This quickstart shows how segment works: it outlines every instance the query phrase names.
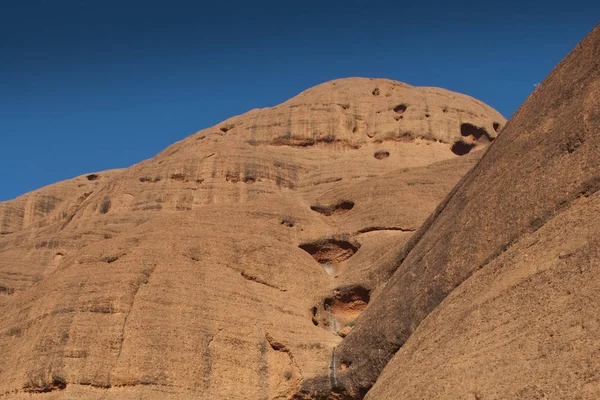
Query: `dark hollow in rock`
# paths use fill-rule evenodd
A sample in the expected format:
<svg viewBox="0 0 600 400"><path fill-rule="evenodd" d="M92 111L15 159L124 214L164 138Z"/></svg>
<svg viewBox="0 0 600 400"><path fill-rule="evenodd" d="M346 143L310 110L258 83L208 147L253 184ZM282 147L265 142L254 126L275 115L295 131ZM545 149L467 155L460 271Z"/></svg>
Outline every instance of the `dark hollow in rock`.
<svg viewBox="0 0 600 400"><path fill-rule="evenodd" d="M185 181L185 175L182 173L173 173L170 178L175 181L181 182Z"/></svg>
<svg viewBox="0 0 600 400"><path fill-rule="evenodd" d="M353 256L361 246L358 244L354 244L348 241L335 239L326 239L298 245L301 249L309 253L318 263L323 264L338 263L346 260Z"/></svg>
<svg viewBox="0 0 600 400"><path fill-rule="evenodd" d="M338 214L342 214L349 211L354 207L355 203L349 200L343 200L333 205L317 205L311 206L311 210L322 214L326 216L336 215Z"/></svg>
<svg viewBox="0 0 600 400"><path fill-rule="evenodd" d="M266 332L265 337L271 348L276 351L285 352L289 352L289 350L286 345L282 343L275 340L272 336L267 333Z"/></svg>
<svg viewBox="0 0 600 400"><path fill-rule="evenodd" d="M87 180L91 181L95 181L95 180L99 179L99 175L95 174L90 174L86 176Z"/></svg>
<svg viewBox="0 0 600 400"><path fill-rule="evenodd" d="M294 227L295 223L294 222L291 218L283 218L281 222L281 224L289 228L290 228Z"/></svg>
<svg viewBox="0 0 600 400"><path fill-rule="evenodd" d="M394 107L393 111L398 114L402 114L406 111L407 107L405 104L400 104L395 107Z"/></svg>
<svg viewBox="0 0 600 400"><path fill-rule="evenodd" d="M11 288L6 286L0 285L0 294L3 293L9 295L13 294L14 293L14 289Z"/></svg>
<svg viewBox="0 0 600 400"><path fill-rule="evenodd" d="M364 287L359 285L354 286L349 286L336 289L333 296L324 300L324 307L331 310L334 315L347 313L354 314L360 314L366 307L370 300L370 291Z"/></svg>
<svg viewBox="0 0 600 400"><path fill-rule="evenodd" d="M58 376L52 376L52 380L49 382L44 382L40 385L27 386L23 388L24 392L31 393L49 393L56 390L64 390L67 385L66 379L62 377Z"/></svg>
<svg viewBox="0 0 600 400"><path fill-rule="evenodd" d="M66 380L62 377L58 376L53 376L52 379L52 387L53 385L54 389L63 390L66 388L67 384Z"/></svg>
<svg viewBox="0 0 600 400"><path fill-rule="evenodd" d="M225 180L232 183L236 183L239 182L239 174L235 174L228 171L227 172L225 175Z"/></svg>
<svg viewBox="0 0 600 400"><path fill-rule="evenodd" d="M501 123L495 122L494 121L493 126L494 131L498 133L499 132L501 127L500 124Z"/></svg>
<svg viewBox="0 0 600 400"><path fill-rule="evenodd" d="M452 145L451 150L454 154L461 156L468 154L474 146L474 144L464 142L464 141L460 140L458 141L457 141Z"/></svg>
<svg viewBox="0 0 600 400"><path fill-rule="evenodd" d="M112 263L118 260L120 258L117 256L107 256L102 259L103 262L108 263Z"/></svg>
<svg viewBox="0 0 600 400"><path fill-rule="evenodd" d="M336 288L331 295L323 299L322 303L312 309L313 316L312 320L315 325L330 329L336 334L344 338L354 327L358 318L368 306L370 299L370 290L360 285L351 285L348 286Z"/></svg>
<svg viewBox="0 0 600 400"><path fill-rule="evenodd" d="M378 151L374 153L374 157L379 160L384 159L388 157L389 157L390 153L387 151Z"/></svg>
<svg viewBox="0 0 600 400"><path fill-rule="evenodd" d="M323 136L314 138L309 138L294 136L288 137L284 136L273 139L269 144L275 146L287 146L301 148L306 148L323 144L332 144L351 149L359 149L361 144L354 143L349 141L336 138L333 134Z"/></svg>
<svg viewBox="0 0 600 400"><path fill-rule="evenodd" d="M480 141L485 141L489 142L493 140L491 136L490 136L485 128L481 128L476 126L469 123L462 123L461 126L461 135L464 137L472 136L475 140Z"/></svg>

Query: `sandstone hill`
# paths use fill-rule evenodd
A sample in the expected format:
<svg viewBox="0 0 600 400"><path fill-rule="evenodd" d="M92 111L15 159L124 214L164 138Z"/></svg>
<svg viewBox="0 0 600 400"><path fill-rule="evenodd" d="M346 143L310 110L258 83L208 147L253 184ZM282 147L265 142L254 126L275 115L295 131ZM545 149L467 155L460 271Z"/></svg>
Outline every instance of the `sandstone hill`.
<svg viewBox="0 0 600 400"><path fill-rule="evenodd" d="M323 372L321 378L305 383L296 398L440 399L600 399L600 260L600 64L600 24L561 62L518 110L480 161L451 192L399 253L394 273L376 298L359 318L355 327L333 353L330 369Z"/></svg>
<svg viewBox="0 0 600 400"><path fill-rule="evenodd" d="M93 173L49 186L0 205L0 399L340 399L596 399L600 397L599 253L600 215L600 25L561 62L506 125L502 115L473 98L436 88L422 88L382 79L343 79L321 84L276 107L252 111L192 135L153 158L126 169Z"/></svg>
<svg viewBox="0 0 600 400"><path fill-rule="evenodd" d="M352 78L323 83L273 108L254 110L197 133L145 161L126 169L98 172L60 182L0 204L0 398L109 399L288 399L328 369L333 351L355 326L358 317L380 294L384 284L396 270L397 253L460 179L474 166L506 122L499 113L471 97L436 88L416 87L388 80Z"/></svg>

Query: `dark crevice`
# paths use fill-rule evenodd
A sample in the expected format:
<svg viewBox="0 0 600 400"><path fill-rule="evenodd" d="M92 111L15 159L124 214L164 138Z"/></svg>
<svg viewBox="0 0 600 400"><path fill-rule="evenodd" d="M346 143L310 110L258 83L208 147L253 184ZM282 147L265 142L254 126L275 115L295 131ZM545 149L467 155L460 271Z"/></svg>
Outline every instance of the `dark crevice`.
<svg viewBox="0 0 600 400"><path fill-rule="evenodd" d="M14 293L14 289L7 286L1 285L0 286L0 294L12 295Z"/></svg>
<svg viewBox="0 0 600 400"><path fill-rule="evenodd" d="M282 343L275 340L273 338L269 333L265 333L265 337L271 348L276 351L284 352L289 353L289 349L283 344Z"/></svg>
<svg viewBox="0 0 600 400"><path fill-rule="evenodd" d="M359 234L371 232L376 231L394 231L409 232L413 232L417 230L414 228L408 228L392 227L388 227L374 226L372 227L367 227L362 229L357 232Z"/></svg>
<svg viewBox="0 0 600 400"><path fill-rule="evenodd" d="M311 206L311 210L322 214L326 216L329 216L338 214L342 214L349 211L354 207L355 203L349 200L344 200L332 205L317 205Z"/></svg>
<svg viewBox="0 0 600 400"><path fill-rule="evenodd" d="M107 256L102 259L103 262L108 263L112 263L116 261L121 257L119 256Z"/></svg>
<svg viewBox="0 0 600 400"><path fill-rule="evenodd" d="M23 387L23 391L29 393L47 393L58 390L63 390L66 388L67 384L66 380L62 377L58 376L52 376L51 382L44 382L40 385L34 386L29 386Z"/></svg>
<svg viewBox="0 0 600 400"><path fill-rule="evenodd" d="M286 146L302 148L306 148L321 144L333 144L347 148L354 149L359 149L361 144L353 143L344 139L338 139L333 135L324 136L316 138L296 137L289 137L285 136L273 139L269 144L273 146Z"/></svg>
<svg viewBox="0 0 600 400"><path fill-rule="evenodd" d="M242 271L240 274L244 279L272 288L276 289L282 292L286 292L287 290L265 281L255 276L247 274L247 273Z"/></svg>

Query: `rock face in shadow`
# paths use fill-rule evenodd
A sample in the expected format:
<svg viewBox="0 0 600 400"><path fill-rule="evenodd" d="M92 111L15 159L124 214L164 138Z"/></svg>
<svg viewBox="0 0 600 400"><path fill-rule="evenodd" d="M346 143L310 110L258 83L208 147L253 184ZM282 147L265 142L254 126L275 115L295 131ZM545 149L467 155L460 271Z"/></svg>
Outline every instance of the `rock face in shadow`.
<svg viewBox="0 0 600 400"><path fill-rule="evenodd" d="M420 88L388 80L352 78L333 81L317 86L274 108L254 110L199 132L167 148L157 156L126 169L92 173L46 187L0 205L0 397L14 399L35 397L59 399L289 399L308 382L327 374L333 349L353 330L393 272L393 260L416 229L485 152L475 150L461 157L451 152L454 141L466 140L460 127L467 122L497 137L506 120L493 109L470 97L436 88Z"/></svg>
<svg viewBox="0 0 600 400"><path fill-rule="evenodd" d="M355 327L333 353L334 364L329 381L306 382L298 398L406 399L420 398L477 399L599 398L600 390L597 378L600 367L600 328L596 314L600 306L599 291L600 183L600 26L597 26L550 74L516 113L474 169L466 175L398 254L395 272L379 295L359 318ZM481 139L484 135L470 127L470 136Z"/></svg>

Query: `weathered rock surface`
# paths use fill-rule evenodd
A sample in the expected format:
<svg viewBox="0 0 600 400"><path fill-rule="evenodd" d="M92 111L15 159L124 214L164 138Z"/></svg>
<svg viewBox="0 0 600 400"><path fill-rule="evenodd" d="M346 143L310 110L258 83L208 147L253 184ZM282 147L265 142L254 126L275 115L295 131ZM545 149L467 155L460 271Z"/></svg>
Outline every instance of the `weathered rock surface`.
<svg viewBox="0 0 600 400"><path fill-rule="evenodd" d="M318 378L329 364L333 350L351 330L360 314L380 296L382 286L394 272L396 255L441 200L484 153L478 151L494 139L506 120L493 109L470 97L435 88L419 88L387 80L352 78L323 83L274 108L252 111L190 136L153 158L126 169L95 173L52 185L0 205L0 355L0 398L118 399L141 398L271 399L291 397L307 381Z"/></svg>
<svg viewBox="0 0 600 400"><path fill-rule="evenodd" d="M595 399L600 397L600 325L598 321L600 278L600 192L600 26L597 26L553 71L517 112L474 169L469 172L399 254L397 269L377 298L359 318L356 326L334 352L334 366L329 379L306 382L302 392L304 397L388 399L509 399L571 398Z"/></svg>

